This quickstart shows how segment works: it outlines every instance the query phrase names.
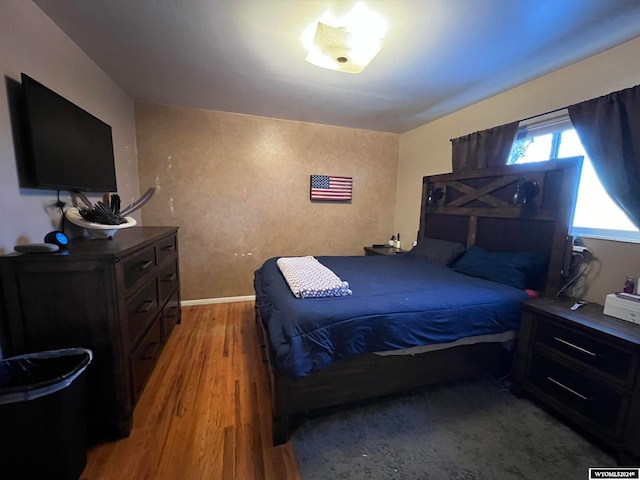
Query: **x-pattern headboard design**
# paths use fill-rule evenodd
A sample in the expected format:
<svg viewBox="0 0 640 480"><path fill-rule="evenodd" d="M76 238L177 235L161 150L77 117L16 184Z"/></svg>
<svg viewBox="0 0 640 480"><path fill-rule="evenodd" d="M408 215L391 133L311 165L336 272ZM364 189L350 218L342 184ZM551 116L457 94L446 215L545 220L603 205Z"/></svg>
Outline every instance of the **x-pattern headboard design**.
<svg viewBox="0 0 640 480"><path fill-rule="evenodd" d="M535 252L549 256L549 265L546 281L539 287L548 295L555 294L559 288L569 259L572 240L569 235L582 163L582 156L565 159L521 165L512 165L438 175L424 177L420 226L418 238L431 237L461 242L468 246L475 245L491 251L522 252ZM511 203L517 184L523 181L537 184L537 193L523 205Z"/></svg>

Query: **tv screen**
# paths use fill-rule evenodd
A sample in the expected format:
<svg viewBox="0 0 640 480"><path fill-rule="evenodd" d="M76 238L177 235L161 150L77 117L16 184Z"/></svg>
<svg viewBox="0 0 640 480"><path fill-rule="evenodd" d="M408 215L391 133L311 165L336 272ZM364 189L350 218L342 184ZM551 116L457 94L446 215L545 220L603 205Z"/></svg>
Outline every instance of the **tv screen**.
<svg viewBox="0 0 640 480"><path fill-rule="evenodd" d="M24 95L27 150L26 178L21 178L21 185L25 187L60 190L79 191L117 192L111 127L92 115L25 74L22 74L22 86Z"/></svg>

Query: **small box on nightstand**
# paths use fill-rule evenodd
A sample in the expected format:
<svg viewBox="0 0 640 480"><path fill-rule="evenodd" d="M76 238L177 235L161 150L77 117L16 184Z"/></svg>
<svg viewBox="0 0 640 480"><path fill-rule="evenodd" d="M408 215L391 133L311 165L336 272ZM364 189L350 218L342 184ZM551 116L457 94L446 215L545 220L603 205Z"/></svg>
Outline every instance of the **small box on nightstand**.
<svg viewBox="0 0 640 480"><path fill-rule="evenodd" d="M614 293L606 296L603 314L611 316L627 321L640 324L640 301L633 299L623 298Z"/></svg>

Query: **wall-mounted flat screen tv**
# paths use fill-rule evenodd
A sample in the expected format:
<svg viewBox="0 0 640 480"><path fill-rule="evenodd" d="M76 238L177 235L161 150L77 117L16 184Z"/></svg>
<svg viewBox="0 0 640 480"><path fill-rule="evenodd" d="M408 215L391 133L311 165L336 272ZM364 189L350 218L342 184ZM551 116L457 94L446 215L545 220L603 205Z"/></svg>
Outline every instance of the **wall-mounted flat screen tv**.
<svg viewBox="0 0 640 480"><path fill-rule="evenodd" d="M24 118L26 125L26 163L20 183L24 188L36 188L56 190L110 192L117 191L111 126L102 121L27 75L22 73L22 86L25 107Z"/></svg>

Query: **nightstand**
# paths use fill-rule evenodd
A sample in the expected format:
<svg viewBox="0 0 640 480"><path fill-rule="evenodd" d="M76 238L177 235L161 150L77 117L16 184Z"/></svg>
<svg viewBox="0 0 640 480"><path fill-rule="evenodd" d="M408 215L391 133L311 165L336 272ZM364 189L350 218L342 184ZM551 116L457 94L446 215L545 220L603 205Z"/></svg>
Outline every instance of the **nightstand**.
<svg viewBox="0 0 640 480"><path fill-rule="evenodd" d="M637 463L640 456L640 325L604 315L602 305L587 304L574 311L570 309L574 302L570 299L549 298L524 302L518 347L513 372L512 392L518 396L525 394L557 413L579 429L592 435L616 452L619 463Z"/></svg>
<svg viewBox="0 0 640 480"><path fill-rule="evenodd" d="M394 255L399 254L406 253L406 251L398 248L387 246L365 246L364 249L365 255Z"/></svg>

